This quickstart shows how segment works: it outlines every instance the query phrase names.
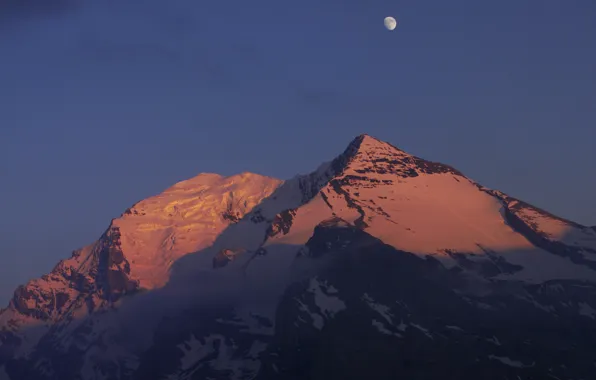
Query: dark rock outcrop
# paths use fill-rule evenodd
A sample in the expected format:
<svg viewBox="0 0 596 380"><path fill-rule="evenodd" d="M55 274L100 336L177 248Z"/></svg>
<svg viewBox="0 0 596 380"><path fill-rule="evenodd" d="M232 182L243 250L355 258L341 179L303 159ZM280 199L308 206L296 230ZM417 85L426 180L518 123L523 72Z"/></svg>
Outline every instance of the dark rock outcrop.
<svg viewBox="0 0 596 380"><path fill-rule="evenodd" d="M593 295L596 286L574 281L554 281L539 285L512 284L505 282L487 283L488 291L480 297L466 291L471 283L465 276L446 270L439 264L393 248L353 227L318 226L309 244L310 257L314 260L333 257L333 262L314 279L333 291L317 297L334 297L344 305L332 318L311 290L313 278L288 290L278 308L274 342L268 351L259 379L352 379L367 378L384 379L407 378L442 379L446 373L457 379L544 379L548 378L583 379L591 377L595 348L594 319L581 309L591 310L596 307Z"/></svg>
<svg viewBox="0 0 596 380"><path fill-rule="evenodd" d="M138 282L130 278L130 264L125 257L121 247L120 234L119 228L112 226L103 234L95 248L95 254L98 258L99 262L96 280L98 286L102 289L102 293L107 300L115 301L123 295L137 291L139 286Z"/></svg>

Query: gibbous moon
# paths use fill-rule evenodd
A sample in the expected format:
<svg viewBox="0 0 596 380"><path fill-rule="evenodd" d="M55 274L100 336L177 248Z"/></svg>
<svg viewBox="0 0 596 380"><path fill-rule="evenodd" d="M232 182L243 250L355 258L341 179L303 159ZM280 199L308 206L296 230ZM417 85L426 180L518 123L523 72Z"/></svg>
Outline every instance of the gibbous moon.
<svg viewBox="0 0 596 380"><path fill-rule="evenodd" d="M395 29L397 25L397 21L392 17L386 17L384 20L384 24L387 29L391 31Z"/></svg>

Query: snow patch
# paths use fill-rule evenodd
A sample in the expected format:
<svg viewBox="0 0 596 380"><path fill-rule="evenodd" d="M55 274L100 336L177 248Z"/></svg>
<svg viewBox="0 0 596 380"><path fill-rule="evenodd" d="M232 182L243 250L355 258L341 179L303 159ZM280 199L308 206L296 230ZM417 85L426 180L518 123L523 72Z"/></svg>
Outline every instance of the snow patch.
<svg viewBox="0 0 596 380"><path fill-rule="evenodd" d="M304 303L298 299L296 299L299 305L300 310L304 311L311 316L314 327L320 330L324 325L325 321L331 319L339 312L346 309L345 303L340 299L333 295L338 293L337 289L325 281L321 281L317 277L313 277L309 281L308 293L313 295L314 301L317 311L313 311Z"/></svg>
<svg viewBox="0 0 596 380"><path fill-rule="evenodd" d="M183 355L180 360L180 366L177 372L170 375L167 380L185 380L193 378L193 376L200 368L199 362L212 354L216 354L216 357L205 363L215 370L222 370L231 371L231 374L226 378L238 380L256 375L261 365L259 355L266 349L267 345L260 341L255 341L248 353L248 355L241 358L234 357L237 347L234 343L227 340L223 335L213 334L198 340L194 334L185 342L177 346ZM216 343L219 343L219 350L216 352Z"/></svg>
<svg viewBox="0 0 596 380"><path fill-rule="evenodd" d="M544 305L535 300L533 297L525 298L527 297L520 297L530 303L531 303L537 308L547 313L554 313L557 311L556 310L553 306L549 305Z"/></svg>
<svg viewBox="0 0 596 380"><path fill-rule="evenodd" d="M366 303L367 303L369 307L380 315L391 325L393 324L393 320L392 319L393 317L388 306L380 304L375 302L376 301L366 293L365 292L362 298Z"/></svg>
<svg viewBox="0 0 596 380"><path fill-rule="evenodd" d="M579 312L579 314L588 317L592 319L596 319L596 310L595 310L588 304L583 302L578 304Z"/></svg>
<svg viewBox="0 0 596 380"><path fill-rule="evenodd" d="M496 308L488 304L481 302L477 302L476 305L479 308L485 310L495 310Z"/></svg>
<svg viewBox="0 0 596 380"><path fill-rule="evenodd" d="M334 317L339 312L347 308L345 304L340 298L331 295L339 293L336 288L324 281L320 281L315 277L310 279L308 291L314 295L314 300L315 304L327 319Z"/></svg>
<svg viewBox="0 0 596 380"><path fill-rule="evenodd" d="M489 359L491 359L499 361L504 364L513 367L520 368L529 367L533 365L525 365L521 362L516 360L513 360L508 357L501 357L493 355L489 355Z"/></svg>
<svg viewBox="0 0 596 380"><path fill-rule="evenodd" d="M431 339L435 339L432 336L432 335L429 330L417 324L411 323L410 325L415 328L421 331L428 337Z"/></svg>
<svg viewBox="0 0 596 380"><path fill-rule="evenodd" d="M380 332L383 334L391 336L399 337L401 338L402 337L401 334L392 332L387 329L383 323L378 321L375 319L372 320L372 325Z"/></svg>
<svg viewBox="0 0 596 380"><path fill-rule="evenodd" d="M408 326L407 324L406 324L402 321L400 321L400 324L396 326L396 329L400 331L405 332L407 330Z"/></svg>
<svg viewBox="0 0 596 380"><path fill-rule="evenodd" d="M214 342L219 339L224 339L220 336L214 335L204 338L204 342L202 342L193 335L192 335L190 339L177 346L182 352L183 356L180 360L180 372L185 372L195 365L195 363L214 352Z"/></svg>
<svg viewBox="0 0 596 380"><path fill-rule="evenodd" d="M501 346L501 344L497 337L495 336L491 337L493 338L485 339L489 342L495 345L500 346Z"/></svg>
<svg viewBox="0 0 596 380"><path fill-rule="evenodd" d="M451 330L461 331L465 331L463 329L457 326L448 325L445 327Z"/></svg>
<svg viewBox="0 0 596 380"><path fill-rule="evenodd" d="M299 305L299 309L304 312L308 314L311 318L312 320L312 324L316 329L320 330L323 328L324 324L324 319L322 316L315 312L311 311L307 305L300 301L301 300L296 299ZM299 316L299 320L304 321L300 318Z"/></svg>
<svg viewBox="0 0 596 380"><path fill-rule="evenodd" d="M398 333L390 331L385 325L386 324L391 327L401 332L405 332L409 326L400 320L399 325L395 326L393 320L393 316L388 306L378 303L367 293L363 294L362 298L372 310L379 314L383 318L385 322L383 322L373 319L372 323L374 327L376 327L379 332L389 335L392 335L397 337L401 337L402 335Z"/></svg>

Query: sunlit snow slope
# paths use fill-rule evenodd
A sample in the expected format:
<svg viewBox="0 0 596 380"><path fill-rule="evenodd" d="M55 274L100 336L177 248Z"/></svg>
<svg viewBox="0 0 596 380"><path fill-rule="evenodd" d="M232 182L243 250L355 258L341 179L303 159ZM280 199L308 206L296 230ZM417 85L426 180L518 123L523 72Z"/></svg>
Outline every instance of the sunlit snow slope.
<svg viewBox="0 0 596 380"><path fill-rule="evenodd" d="M228 177L212 174L203 174L177 184L158 195L139 202L112 221L109 227L97 242L73 252L72 257L59 262L51 273L29 282L16 290L8 308L0 312L0 329L7 338L9 333L31 327L22 338L0 340L5 351L23 354L35 345L51 326L57 323L77 319L102 309L116 301L123 295L162 286L167 282L171 264L181 256L208 247L224 229L241 218L277 188L283 181L250 173L244 173L239 175Z"/></svg>
<svg viewBox="0 0 596 380"><path fill-rule="evenodd" d="M307 188L311 197L299 208L297 203L285 205L289 208L273 219L267 203L254 209L253 214L266 215L274 224L266 245L279 244L302 245L308 240L317 224L331 217L338 217L349 222L398 249L424 256L431 255L448 267L459 266L469 268L461 262L498 262L503 268L492 275L497 278L507 278L535 282L564 278L595 279L596 249L596 235L592 229L561 219L501 193L484 188L449 166L425 161L369 136L364 135L353 141L344 154L309 177L302 177L293 183L295 188ZM563 250L553 246L553 241L567 245ZM305 200L295 195L293 199ZM240 223L250 224L249 219ZM321 178L327 181L321 186Z"/></svg>

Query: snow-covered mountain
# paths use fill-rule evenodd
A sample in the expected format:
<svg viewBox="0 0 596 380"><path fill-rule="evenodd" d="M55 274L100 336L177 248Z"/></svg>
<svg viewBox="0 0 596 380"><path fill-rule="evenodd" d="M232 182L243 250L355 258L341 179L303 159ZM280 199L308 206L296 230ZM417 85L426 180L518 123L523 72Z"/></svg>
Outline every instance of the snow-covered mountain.
<svg viewBox="0 0 596 380"><path fill-rule="evenodd" d="M95 243L74 252L49 273L18 288L7 308L0 312L0 379L377 379L409 378L432 379L589 379L596 364L596 230L555 216L469 179L452 167L418 158L367 135L358 136L341 155L310 174L283 181L249 173L228 177L205 173L179 184L126 210Z"/></svg>

